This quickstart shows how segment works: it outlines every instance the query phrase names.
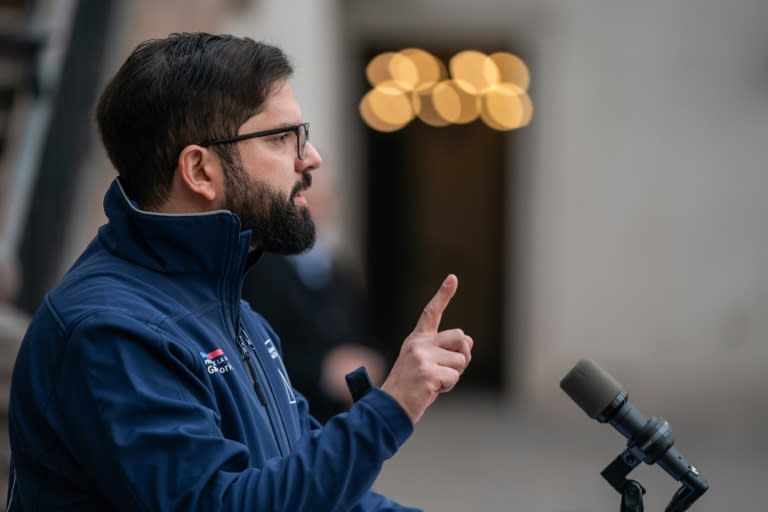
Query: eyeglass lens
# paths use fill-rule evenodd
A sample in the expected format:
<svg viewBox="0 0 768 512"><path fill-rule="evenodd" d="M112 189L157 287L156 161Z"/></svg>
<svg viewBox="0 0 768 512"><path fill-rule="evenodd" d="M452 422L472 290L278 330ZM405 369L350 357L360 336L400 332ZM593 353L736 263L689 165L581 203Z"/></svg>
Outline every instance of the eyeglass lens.
<svg viewBox="0 0 768 512"><path fill-rule="evenodd" d="M299 159L304 159L306 146L309 138L309 134L308 132L309 128L307 124L303 124L298 126L298 131L297 129L298 137L297 143L298 145L298 153Z"/></svg>

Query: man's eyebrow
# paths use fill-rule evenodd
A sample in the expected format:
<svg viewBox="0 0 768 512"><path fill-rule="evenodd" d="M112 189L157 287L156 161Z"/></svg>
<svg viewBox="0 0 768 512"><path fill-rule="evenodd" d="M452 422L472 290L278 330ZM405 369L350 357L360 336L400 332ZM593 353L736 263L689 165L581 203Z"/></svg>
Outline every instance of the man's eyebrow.
<svg viewBox="0 0 768 512"><path fill-rule="evenodd" d="M279 134L281 130L288 131L295 129L298 125L302 124L301 122L295 123L285 122L277 125L271 128L267 128L262 130L255 130L258 131L274 131Z"/></svg>

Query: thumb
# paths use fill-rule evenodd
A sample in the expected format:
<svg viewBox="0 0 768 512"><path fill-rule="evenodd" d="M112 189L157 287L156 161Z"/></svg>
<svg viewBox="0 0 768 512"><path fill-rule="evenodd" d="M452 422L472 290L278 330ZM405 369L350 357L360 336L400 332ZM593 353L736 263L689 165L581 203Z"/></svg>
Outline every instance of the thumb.
<svg viewBox="0 0 768 512"><path fill-rule="evenodd" d="M457 290L458 284L458 278L453 274L449 274L443 282L435 295L429 302L423 311L417 322L416 326L413 332L418 333L432 333L437 332L443 313Z"/></svg>

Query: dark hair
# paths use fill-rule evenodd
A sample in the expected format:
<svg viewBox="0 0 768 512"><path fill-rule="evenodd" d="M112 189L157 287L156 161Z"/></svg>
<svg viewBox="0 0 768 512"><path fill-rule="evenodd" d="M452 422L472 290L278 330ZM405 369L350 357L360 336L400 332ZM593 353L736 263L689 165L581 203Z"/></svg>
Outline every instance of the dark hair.
<svg viewBox="0 0 768 512"><path fill-rule="evenodd" d="M136 48L105 88L97 104L97 119L102 141L128 195L143 207L157 206L167 198L180 151L186 146L233 135L245 121L262 110L264 103L276 84L289 78L293 70L288 58L279 48L247 38L201 33L175 33L165 38L145 41ZM218 153L226 166L240 158L234 145L223 145L210 148Z"/></svg>

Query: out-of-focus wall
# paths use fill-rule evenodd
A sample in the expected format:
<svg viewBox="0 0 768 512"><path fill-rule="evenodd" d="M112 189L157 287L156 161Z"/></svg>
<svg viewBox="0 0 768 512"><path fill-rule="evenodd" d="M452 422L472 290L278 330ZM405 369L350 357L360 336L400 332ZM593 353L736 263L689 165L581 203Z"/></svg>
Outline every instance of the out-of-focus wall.
<svg viewBox="0 0 768 512"><path fill-rule="evenodd" d="M570 406L558 387L559 379L579 358L594 358L626 385L632 396L662 414L684 410L691 416L727 418L726 411L743 418L765 415L767 375L762 369L768 361L768 232L764 228L768 203L761 198L768 186L766 167L768 133L767 39L763 27L768 15L768 4L760 0L687 0L679 2L524 1L510 2L505 0L392 2L348 1L355 38L360 41L376 37L404 43L455 34L456 40L495 39L520 43L532 72L533 123L519 135L514 181L509 189L510 218L520 236L510 242L520 266L513 268L516 303L508 306L509 329L517 342L509 368L520 373L522 403L536 410L553 412Z"/></svg>
<svg viewBox="0 0 768 512"><path fill-rule="evenodd" d="M549 52L562 54L556 62L539 59L545 89L537 100L541 108L531 136L535 138L529 169L531 202L524 245L530 309L525 342L529 351L529 397L538 404L556 403L558 377L582 356L596 359L624 383L631 394L660 414L695 416L720 421L765 415L768 353L768 233L764 228L768 204L762 197L768 185L765 169L768 135L767 39L762 25L768 17L768 4L759 0L614 3L582 0L563 4L565 29L558 41L542 41ZM550 92L557 110L548 106Z"/></svg>

